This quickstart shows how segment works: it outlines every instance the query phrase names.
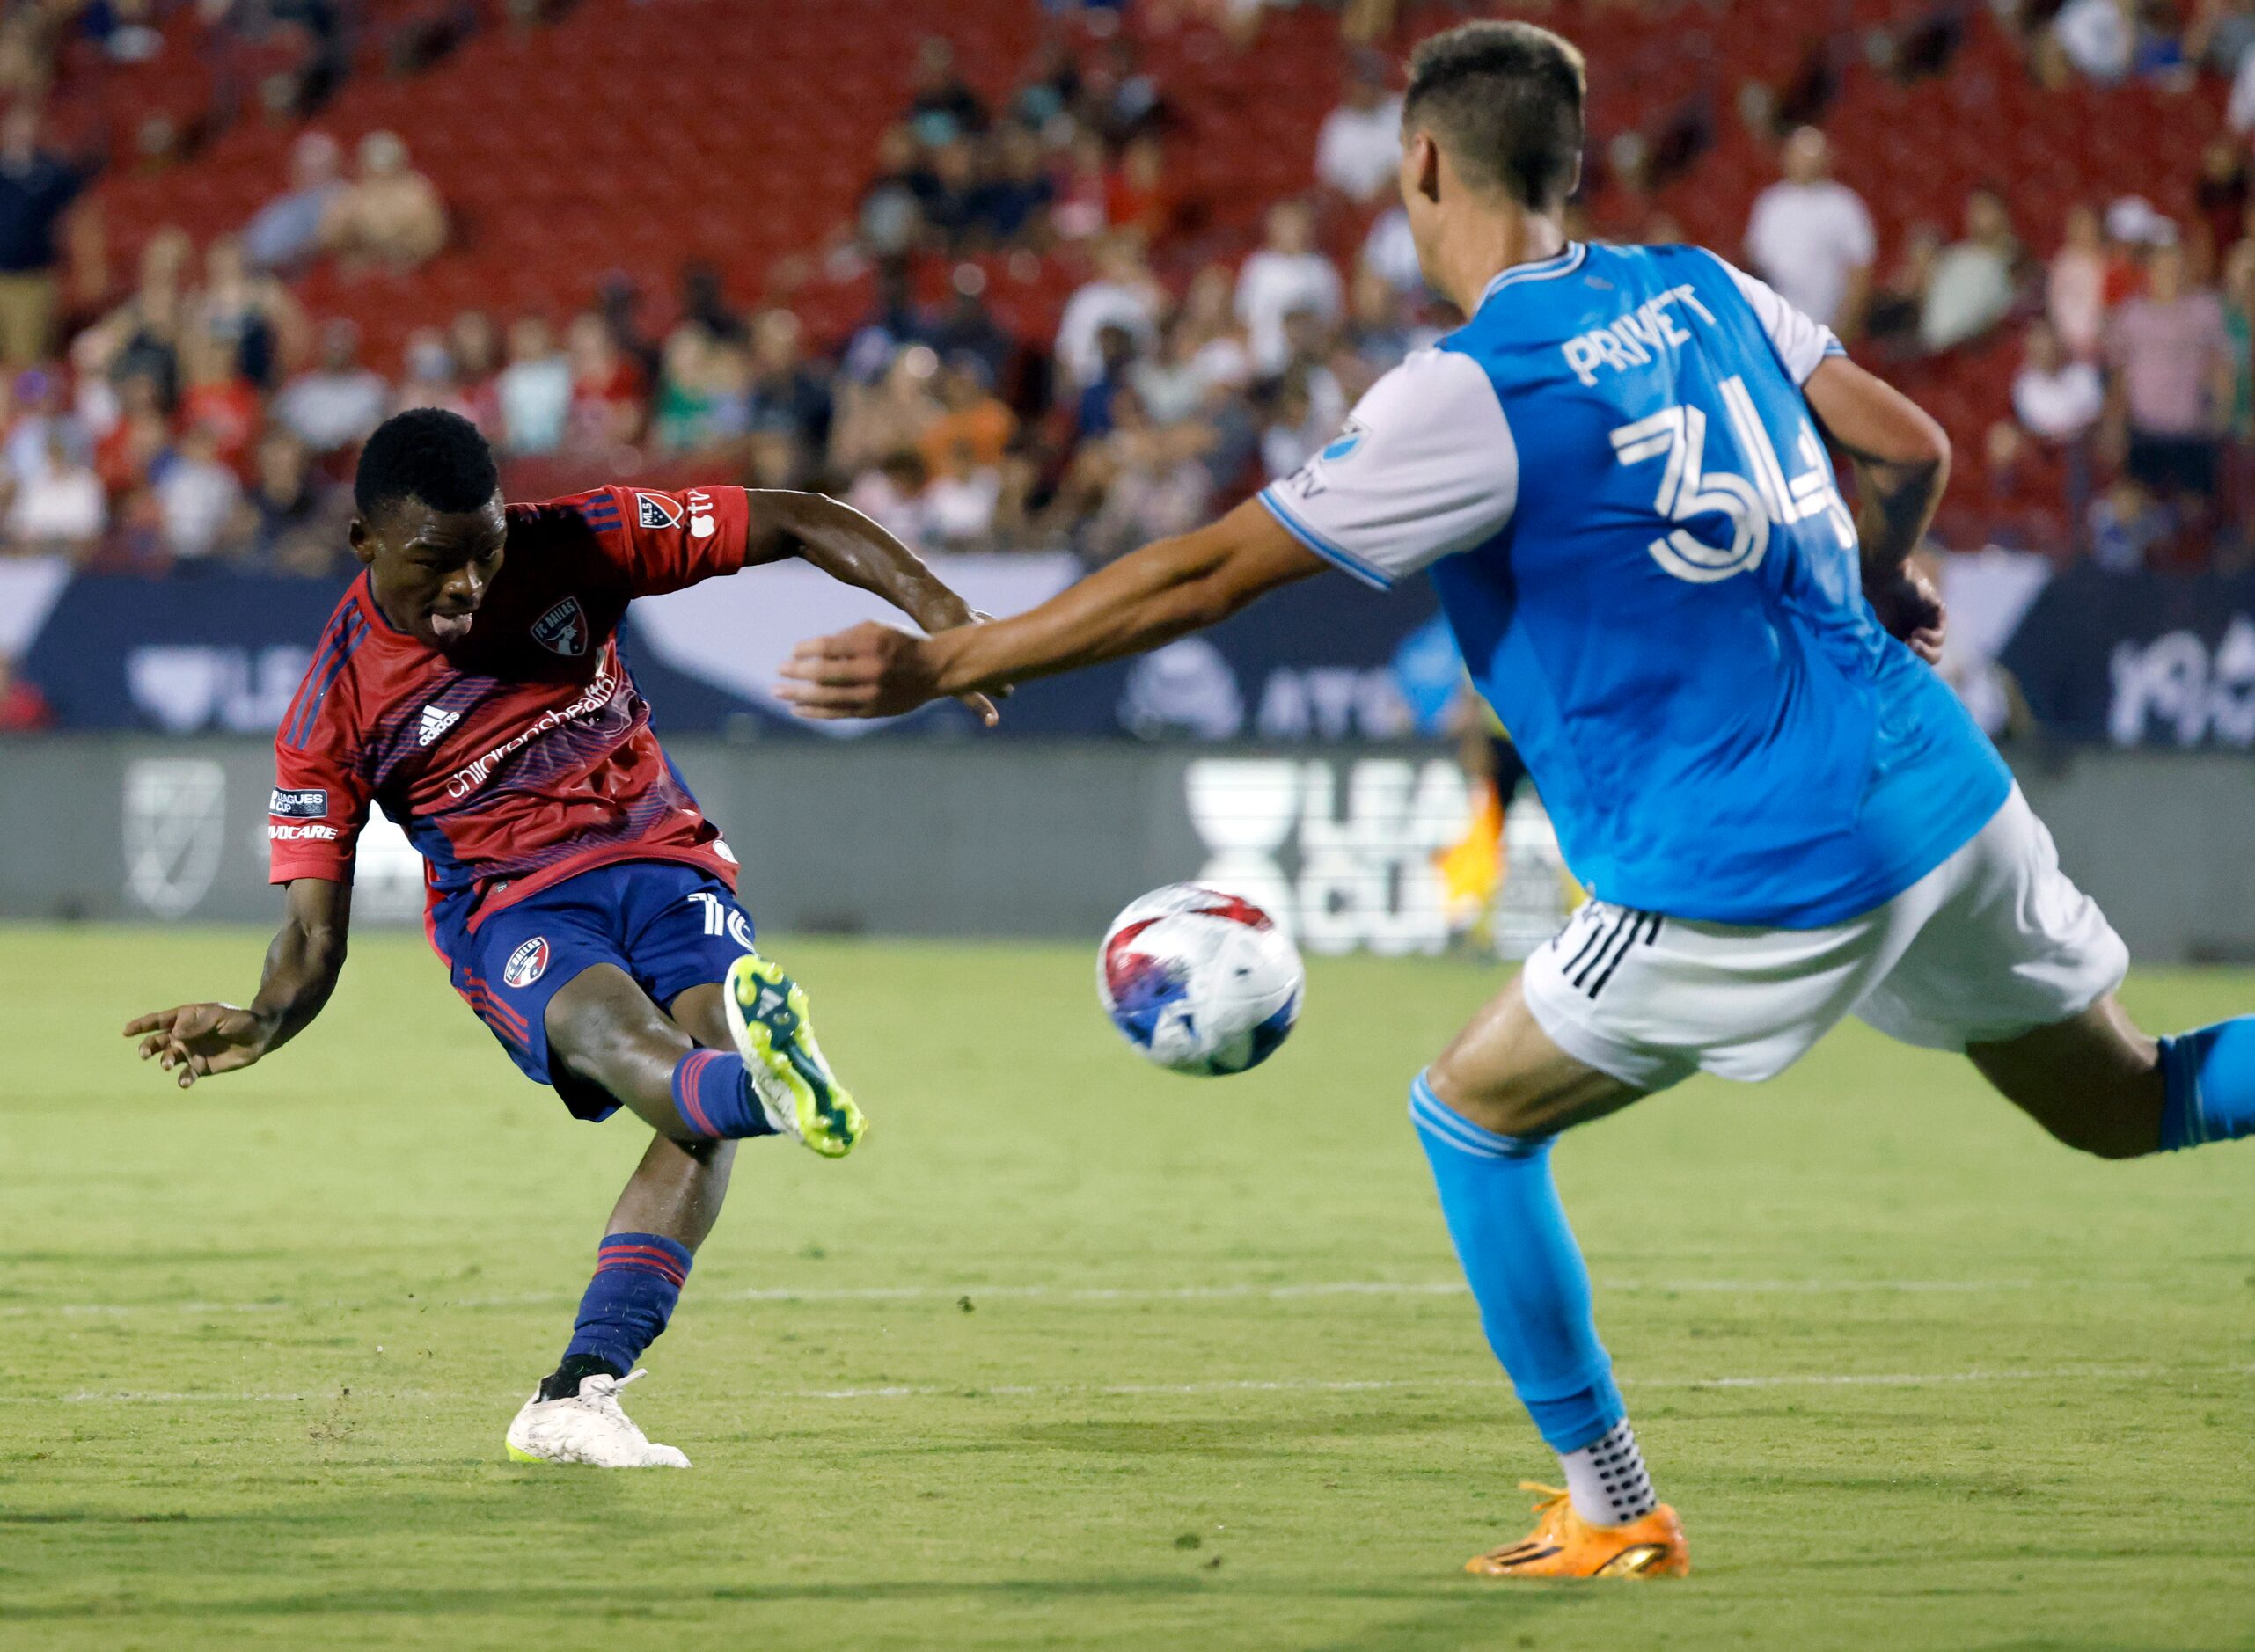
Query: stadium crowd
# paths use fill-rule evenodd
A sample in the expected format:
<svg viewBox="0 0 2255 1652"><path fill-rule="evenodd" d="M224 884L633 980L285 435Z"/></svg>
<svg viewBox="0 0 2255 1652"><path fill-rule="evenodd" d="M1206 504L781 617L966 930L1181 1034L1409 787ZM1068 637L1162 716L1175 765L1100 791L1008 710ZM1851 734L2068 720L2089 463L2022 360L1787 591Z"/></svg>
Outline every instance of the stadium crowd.
<svg viewBox="0 0 2255 1652"><path fill-rule="evenodd" d="M1399 115L1385 59L1351 48L1344 95L1308 157L1307 193L1270 205L1256 246L1217 252L1206 202L1180 179L1166 95L1120 31L1084 22L1052 33L1007 97L989 101L958 77L945 40L919 48L912 98L874 154L867 188L819 262L831 272L875 272L874 303L844 338L815 338L786 300L740 309L730 290L752 273L685 267L662 336L644 333L635 295L606 285L578 315L433 316L392 362L368 362L351 324L307 316L290 278L314 262L407 271L444 244L446 208L392 134L365 138L349 169L334 141L309 128L270 203L234 234L197 248L174 231L148 240L130 289L55 345L83 163L43 143L27 98L0 125L0 551L60 553L91 567L157 570L201 563L324 575L340 566L348 466L357 442L390 411L440 404L478 420L527 486L692 473L834 490L926 548L1073 547L1094 561L1193 523L1311 454L1366 384L1449 322L1423 289L1393 188ZM1921 225L1887 248L1813 126L1777 133L1780 177L1757 202L1736 255L1878 362L1906 362L2018 328L2025 356L1951 532L2123 567L2240 559L2255 451L2255 243L2248 140L2255 132L2255 0L2070 0L2011 7L2033 79L2230 77L2231 120L2206 157L2194 222L2173 223L2141 197L2083 202L2059 223L2023 223L1998 188L1974 189L1957 226ZM1014 334L989 303L987 256L1061 259L1082 272L1051 337ZM1657 212L1636 223L1585 222L1583 232L1661 241L1678 230ZM951 274L945 302L919 305L910 272L936 263ZM1258 4L1219 7L1241 44L1259 30ZM116 3L83 14L113 33L137 14ZM1387 25L1349 7L1350 40Z"/></svg>

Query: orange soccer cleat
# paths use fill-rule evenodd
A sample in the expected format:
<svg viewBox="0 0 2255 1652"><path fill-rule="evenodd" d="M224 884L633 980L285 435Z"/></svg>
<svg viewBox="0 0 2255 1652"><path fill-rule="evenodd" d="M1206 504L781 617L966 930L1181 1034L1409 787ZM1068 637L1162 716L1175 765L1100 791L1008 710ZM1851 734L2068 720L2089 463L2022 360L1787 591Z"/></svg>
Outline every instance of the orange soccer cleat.
<svg viewBox="0 0 2255 1652"><path fill-rule="evenodd" d="M1680 1519L1672 1507L1662 1503L1633 1524L1619 1527L1597 1526L1584 1521L1573 1509L1568 1492L1533 1482L1521 1482L1521 1489L1540 1494L1537 1527L1525 1540L1471 1559L1465 1571L1482 1576L1555 1578L1650 1578L1688 1575L1688 1546Z"/></svg>

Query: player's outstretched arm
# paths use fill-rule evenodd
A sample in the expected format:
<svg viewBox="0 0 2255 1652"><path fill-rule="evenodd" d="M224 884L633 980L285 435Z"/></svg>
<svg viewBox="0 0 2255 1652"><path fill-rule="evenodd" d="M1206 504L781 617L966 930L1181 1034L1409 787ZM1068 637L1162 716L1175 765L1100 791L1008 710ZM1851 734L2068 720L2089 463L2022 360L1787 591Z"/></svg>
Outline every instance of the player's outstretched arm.
<svg viewBox="0 0 2255 1652"><path fill-rule="evenodd" d="M135 1018L125 1026L124 1036L140 1039L139 1054L143 1060L156 1058L184 1090L202 1077L248 1066L287 1042L313 1020L332 994L346 957L351 888L346 882L297 877L287 885L285 920L267 954L260 990L248 1007L215 1002L190 1004Z"/></svg>
<svg viewBox="0 0 2255 1652"><path fill-rule="evenodd" d="M1864 590L1884 625L1930 663L1938 662L1946 616L1937 590L1909 559L1926 533L1947 483L1951 461L1950 441L1940 425L1908 398L1842 356L1827 357L1804 384L1805 395L1829 439L1849 457L1856 474L1859 497L1859 530Z"/></svg>
<svg viewBox="0 0 2255 1652"><path fill-rule="evenodd" d="M920 638L874 622L800 645L785 666L780 693L802 716L820 720L895 715L936 698L997 689L1144 651L1224 619L1269 590L1319 572L1329 565L1300 545L1257 501L1248 501L1208 527L1146 545L1082 580L1037 608L1013 618Z"/></svg>
<svg viewBox="0 0 2255 1652"><path fill-rule="evenodd" d="M907 546L866 514L826 495L793 491L746 489L754 561L794 554L840 581L879 596L932 634L963 626L984 618ZM973 692L958 696L991 727L999 720L995 707L985 695Z"/></svg>

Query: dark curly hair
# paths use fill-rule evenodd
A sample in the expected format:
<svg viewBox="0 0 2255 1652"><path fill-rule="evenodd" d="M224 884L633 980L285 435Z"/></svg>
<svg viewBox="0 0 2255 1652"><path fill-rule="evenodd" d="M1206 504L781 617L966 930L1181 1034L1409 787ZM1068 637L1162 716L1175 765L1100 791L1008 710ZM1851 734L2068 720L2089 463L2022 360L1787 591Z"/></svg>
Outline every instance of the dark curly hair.
<svg viewBox="0 0 2255 1652"><path fill-rule="evenodd" d="M365 520L395 500L413 499L444 514L472 511L484 508L499 488L498 467L488 442L472 422L458 413L435 407L405 411L385 420L369 438L359 457L355 482L355 501L358 513Z"/></svg>

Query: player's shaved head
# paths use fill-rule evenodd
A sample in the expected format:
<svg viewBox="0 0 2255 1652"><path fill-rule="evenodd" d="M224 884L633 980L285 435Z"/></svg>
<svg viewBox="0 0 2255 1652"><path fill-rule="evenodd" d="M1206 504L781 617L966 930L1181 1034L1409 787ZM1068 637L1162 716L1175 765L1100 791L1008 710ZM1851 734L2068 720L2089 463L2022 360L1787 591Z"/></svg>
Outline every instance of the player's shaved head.
<svg viewBox="0 0 2255 1652"><path fill-rule="evenodd" d="M1533 212L1547 212L1562 206L1577 182L1585 139L1585 69L1581 52L1563 37L1531 24L1515 21L1469 22L1424 40L1412 54L1403 105L1404 126L1428 131L1469 184L1500 190Z"/></svg>
<svg viewBox="0 0 2255 1652"><path fill-rule="evenodd" d="M482 511L499 491L498 469L489 443L472 422L457 413L436 408L417 408L397 413L377 428L362 450L355 475L354 501L362 518L372 519L397 502L412 499L443 515Z"/></svg>

